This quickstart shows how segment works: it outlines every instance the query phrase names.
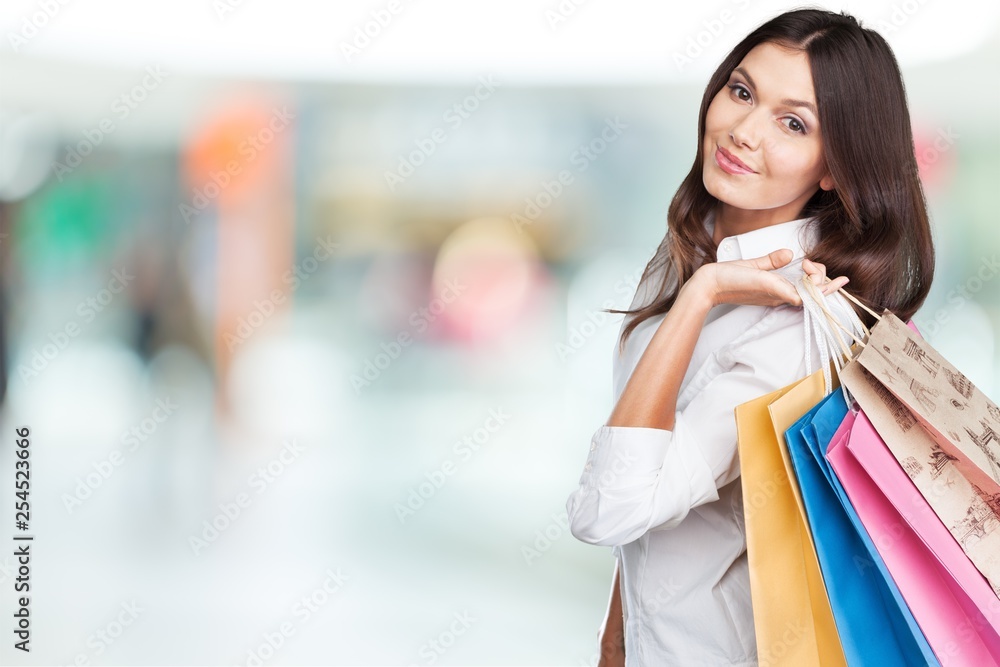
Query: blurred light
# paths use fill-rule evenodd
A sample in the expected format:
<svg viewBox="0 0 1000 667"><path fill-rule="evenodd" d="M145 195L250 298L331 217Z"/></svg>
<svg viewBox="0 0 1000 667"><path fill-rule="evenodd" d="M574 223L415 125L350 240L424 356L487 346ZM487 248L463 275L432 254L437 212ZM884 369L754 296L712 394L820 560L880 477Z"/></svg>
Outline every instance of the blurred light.
<svg viewBox="0 0 1000 667"><path fill-rule="evenodd" d="M527 234L517 234L509 220L501 218L482 218L467 222L452 232L441 246L435 265L427 318L433 322L441 321L444 328L452 335L469 340L492 338L517 325L532 297L543 282L536 248Z"/></svg>
<svg viewBox="0 0 1000 667"><path fill-rule="evenodd" d="M212 113L207 113L186 144L184 150L184 174L189 189L206 199L229 198L274 185L266 181L267 167L275 157L274 150L258 141L262 130L271 132L268 124L272 117L271 102L253 97L226 99L225 105ZM185 203L198 207L193 199ZM211 197L212 192L217 192L216 197ZM211 201L217 206L220 201ZM275 137L269 134L269 141ZM212 188L212 183L219 187Z"/></svg>
<svg viewBox="0 0 1000 667"><path fill-rule="evenodd" d="M957 137L952 131L952 125L945 123L938 127L929 126L926 122L914 121L913 126L914 147L920 179L926 188L939 188L945 186L951 179L957 167L957 149L955 145Z"/></svg>
<svg viewBox="0 0 1000 667"><path fill-rule="evenodd" d="M40 186L47 177L56 152L56 137L49 125L40 114L22 115L6 111L0 111L0 200L15 201L24 198Z"/></svg>
<svg viewBox="0 0 1000 667"><path fill-rule="evenodd" d="M134 415L138 406L143 364L135 352L116 341L100 342L76 340L54 355L41 357L52 344L29 349L22 348L12 361L9 394L12 415L21 421L43 424L46 435L75 447L91 442L109 443L117 440ZM21 376L24 369L41 369L26 377Z"/></svg>

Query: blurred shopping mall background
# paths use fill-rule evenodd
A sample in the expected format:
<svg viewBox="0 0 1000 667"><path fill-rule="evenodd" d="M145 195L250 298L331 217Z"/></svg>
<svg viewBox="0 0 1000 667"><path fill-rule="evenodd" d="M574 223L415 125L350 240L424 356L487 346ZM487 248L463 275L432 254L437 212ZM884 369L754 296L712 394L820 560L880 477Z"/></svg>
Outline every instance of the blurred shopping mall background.
<svg viewBox="0 0 1000 667"><path fill-rule="evenodd" d="M475 2L448 0L345 2L237 0L8 0L0 11L0 270L2 285L3 406L0 415L0 541L14 536L14 428L31 431L32 652L15 652L9 631L0 646L3 664L449 664L596 665L595 637L605 609L613 562L609 549L579 543L566 530L564 504L582 469L591 435L611 410L611 351L621 319L599 309L627 307L643 267L664 232L667 206L694 156L698 106L705 82L721 57L754 26L792 4L722 0L690 4L594 0ZM1000 182L1000 52L997 3L893 1L821 4L849 10L887 36L902 64L938 251L934 290L915 320L930 341L992 397L1000 399L997 187ZM0 616L12 619L16 562L0 556Z"/></svg>

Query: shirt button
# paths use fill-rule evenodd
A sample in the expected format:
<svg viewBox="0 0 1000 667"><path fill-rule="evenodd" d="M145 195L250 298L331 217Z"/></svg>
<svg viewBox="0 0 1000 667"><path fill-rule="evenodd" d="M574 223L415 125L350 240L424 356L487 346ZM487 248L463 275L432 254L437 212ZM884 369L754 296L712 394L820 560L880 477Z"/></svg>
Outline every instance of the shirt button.
<svg viewBox="0 0 1000 667"><path fill-rule="evenodd" d="M597 447L597 445L596 443L592 443L591 446L590 451L595 451Z"/></svg>
<svg viewBox="0 0 1000 667"><path fill-rule="evenodd" d="M590 471L592 467L592 466L589 462L584 466L584 470L586 471Z"/></svg>

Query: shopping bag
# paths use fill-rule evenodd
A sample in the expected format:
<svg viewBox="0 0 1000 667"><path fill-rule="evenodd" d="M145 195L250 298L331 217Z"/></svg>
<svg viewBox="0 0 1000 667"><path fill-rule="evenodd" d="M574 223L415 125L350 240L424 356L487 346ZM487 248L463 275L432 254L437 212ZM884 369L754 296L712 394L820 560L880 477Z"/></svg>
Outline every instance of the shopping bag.
<svg viewBox="0 0 1000 667"><path fill-rule="evenodd" d="M850 391L901 466L965 553L987 579L996 593L1000 594L1000 497L990 497L983 493L958 470L952 457L942 450L904 405L863 367L857 364L848 364L841 372L841 381Z"/></svg>
<svg viewBox="0 0 1000 667"><path fill-rule="evenodd" d="M798 489L788 475L787 452L779 443L779 436L824 396L824 377L822 368L795 383L735 407L743 492L749 573L759 664L795 667L847 665L809 531L803 516Z"/></svg>
<svg viewBox="0 0 1000 667"><path fill-rule="evenodd" d="M836 327L848 334L859 345L844 358L852 358L840 372L841 381L867 415L890 450L971 561L987 579L995 592L1000 594L1000 494L986 490L996 478L996 433L989 420L1000 423L1000 410L922 339L911 321L904 326L889 310L880 316L841 288L840 292L875 317L878 323L870 330L861 323L865 341L858 338L832 318L812 285L802 282L811 299L803 304L819 310L834 327L830 328L843 348L847 348ZM968 423L978 414L981 432ZM910 406L918 406L924 417L911 411ZM903 401L897 391L908 397Z"/></svg>
<svg viewBox="0 0 1000 667"><path fill-rule="evenodd" d="M943 665L994 666L1000 663L1000 602L986 581L965 555L895 460L862 410L851 427L830 443L827 457L866 529L935 654Z"/></svg>
<svg viewBox="0 0 1000 667"><path fill-rule="evenodd" d="M991 498L1000 498L1000 409L930 345L887 309L871 331L867 342L856 361L866 368L874 378L912 413L947 456L954 457L954 463L965 477Z"/></svg>
<svg viewBox="0 0 1000 667"><path fill-rule="evenodd" d="M895 635L900 636L907 632L913 636L919 648L923 661L928 665L939 664L923 633L901 594L885 563L851 503L845 490L826 458L826 452L830 444L846 436L852 427L857 413L851 409L838 423L839 411L829 403L820 408L812 424L812 428L804 432L813 452L827 476L841 504L866 548L870 561L859 560L855 561L860 570L872 566L878 570L895 605L899 608L906 629L896 628ZM921 664L921 660L914 656L913 664ZM901 641L900 645L905 645L905 641Z"/></svg>
<svg viewBox="0 0 1000 667"><path fill-rule="evenodd" d="M838 391L831 393L793 425L785 434L785 440L805 507L823 577L847 663L853 667L910 667L914 665L939 665L931 649L845 495L825 456L826 447L841 426L846 430L854 422L843 395Z"/></svg>

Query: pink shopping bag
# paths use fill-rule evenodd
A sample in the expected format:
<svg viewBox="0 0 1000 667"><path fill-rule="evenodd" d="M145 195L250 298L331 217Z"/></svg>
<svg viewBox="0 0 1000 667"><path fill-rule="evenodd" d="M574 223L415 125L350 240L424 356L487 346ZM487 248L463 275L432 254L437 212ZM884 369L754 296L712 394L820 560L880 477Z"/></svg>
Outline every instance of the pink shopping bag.
<svg viewBox="0 0 1000 667"><path fill-rule="evenodd" d="M1000 665L1000 602L987 581L971 562L900 466L862 410L857 416L852 427L830 443L827 457L928 642L943 666L983 667Z"/></svg>

